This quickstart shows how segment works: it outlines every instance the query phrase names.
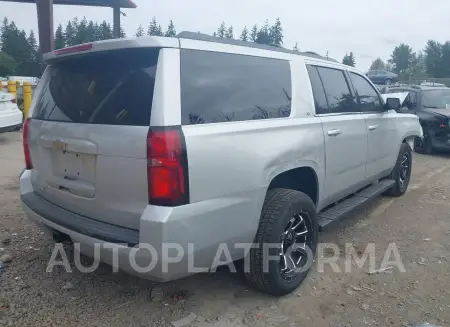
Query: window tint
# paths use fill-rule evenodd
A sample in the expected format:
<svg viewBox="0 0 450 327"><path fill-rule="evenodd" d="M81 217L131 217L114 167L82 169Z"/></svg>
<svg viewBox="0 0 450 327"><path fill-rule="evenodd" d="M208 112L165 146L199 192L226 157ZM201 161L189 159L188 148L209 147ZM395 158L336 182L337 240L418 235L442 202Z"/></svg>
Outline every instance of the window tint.
<svg viewBox="0 0 450 327"><path fill-rule="evenodd" d="M307 68L311 83L315 103L316 113L321 114L328 113L329 111L325 93L321 80L316 67L308 65Z"/></svg>
<svg viewBox="0 0 450 327"><path fill-rule="evenodd" d="M349 72L349 74L354 88L356 93L356 96L359 108L359 111L378 111L382 110L382 104L380 98L378 94L372 85L363 77L357 74Z"/></svg>
<svg viewBox="0 0 450 327"><path fill-rule="evenodd" d="M181 50L181 112L183 125L235 121L253 120L284 117L288 117L291 112L291 83L290 66L288 61L240 55L193 50Z"/></svg>
<svg viewBox="0 0 450 327"><path fill-rule="evenodd" d="M343 71L336 69L321 67L317 67L320 76L324 87L330 113L337 113L350 112L354 111L354 99L351 93L346 79Z"/></svg>
<svg viewBox="0 0 450 327"><path fill-rule="evenodd" d="M52 121L114 125L127 125L148 126L150 122L150 114L153 97L154 82L159 49L129 49L128 50L112 51L73 58L52 64L49 68L49 72L41 93L34 110L35 118Z"/></svg>

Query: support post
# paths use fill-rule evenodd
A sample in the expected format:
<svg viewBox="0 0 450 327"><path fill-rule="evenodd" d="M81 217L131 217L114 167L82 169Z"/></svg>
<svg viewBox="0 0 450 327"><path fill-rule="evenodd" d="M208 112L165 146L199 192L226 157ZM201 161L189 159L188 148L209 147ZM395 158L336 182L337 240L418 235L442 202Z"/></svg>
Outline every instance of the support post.
<svg viewBox="0 0 450 327"><path fill-rule="evenodd" d="M54 42L53 19L53 0L36 0L37 12L38 19L39 41L39 46L42 54L53 51L54 49Z"/></svg>
<svg viewBox="0 0 450 327"><path fill-rule="evenodd" d="M120 0L116 0L114 1L113 10L113 24L114 38L120 38L120 14Z"/></svg>

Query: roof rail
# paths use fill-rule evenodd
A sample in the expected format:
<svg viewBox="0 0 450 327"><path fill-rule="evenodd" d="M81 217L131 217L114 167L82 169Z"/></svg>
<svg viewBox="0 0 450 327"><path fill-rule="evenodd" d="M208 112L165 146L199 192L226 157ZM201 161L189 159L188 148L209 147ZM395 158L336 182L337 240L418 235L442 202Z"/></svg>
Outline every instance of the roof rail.
<svg viewBox="0 0 450 327"><path fill-rule="evenodd" d="M279 52L287 53L304 56L320 59L337 62L337 61L331 58L327 58L310 51L306 52L302 52L290 50L283 47L279 45L270 45L260 44L253 42L217 37L201 33L184 31L177 34L176 37L178 38L194 40L210 42L240 46L260 49Z"/></svg>

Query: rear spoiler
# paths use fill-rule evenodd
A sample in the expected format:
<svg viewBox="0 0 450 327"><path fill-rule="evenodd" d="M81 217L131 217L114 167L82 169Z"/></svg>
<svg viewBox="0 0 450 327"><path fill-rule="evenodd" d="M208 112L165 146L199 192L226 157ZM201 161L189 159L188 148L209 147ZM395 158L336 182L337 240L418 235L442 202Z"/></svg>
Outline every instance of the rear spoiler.
<svg viewBox="0 0 450 327"><path fill-rule="evenodd" d="M45 63L49 63L55 60L78 55L97 52L133 48L146 48L150 47L179 48L179 40L175 38L148 36L120 39L114 39L82 44L70 47L60 49L44 54L43 59Z"/></svg>

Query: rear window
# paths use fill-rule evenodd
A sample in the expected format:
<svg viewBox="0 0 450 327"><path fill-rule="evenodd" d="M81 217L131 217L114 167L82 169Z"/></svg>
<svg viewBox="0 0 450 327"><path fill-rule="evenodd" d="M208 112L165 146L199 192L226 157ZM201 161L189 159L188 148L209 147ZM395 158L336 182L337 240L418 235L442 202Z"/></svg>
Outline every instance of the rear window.
<svg viewBox="0 0 450 327"><path fill-rule="evenodd" d="M291 80L290 65L288 61L267 58L194 50L181 50L181 112L183 125L267 119L272 118L288 117L291 112Z"/></svg>
<svg viewBox="0 0 450 327"><path fill-rule="evenodd" d="M127 125L148 126L150 122L150 117L159 49L126 49L73 57L56 63L52 63L43 86L33 112L34 118L50 121L112 125Z"/></svg>

